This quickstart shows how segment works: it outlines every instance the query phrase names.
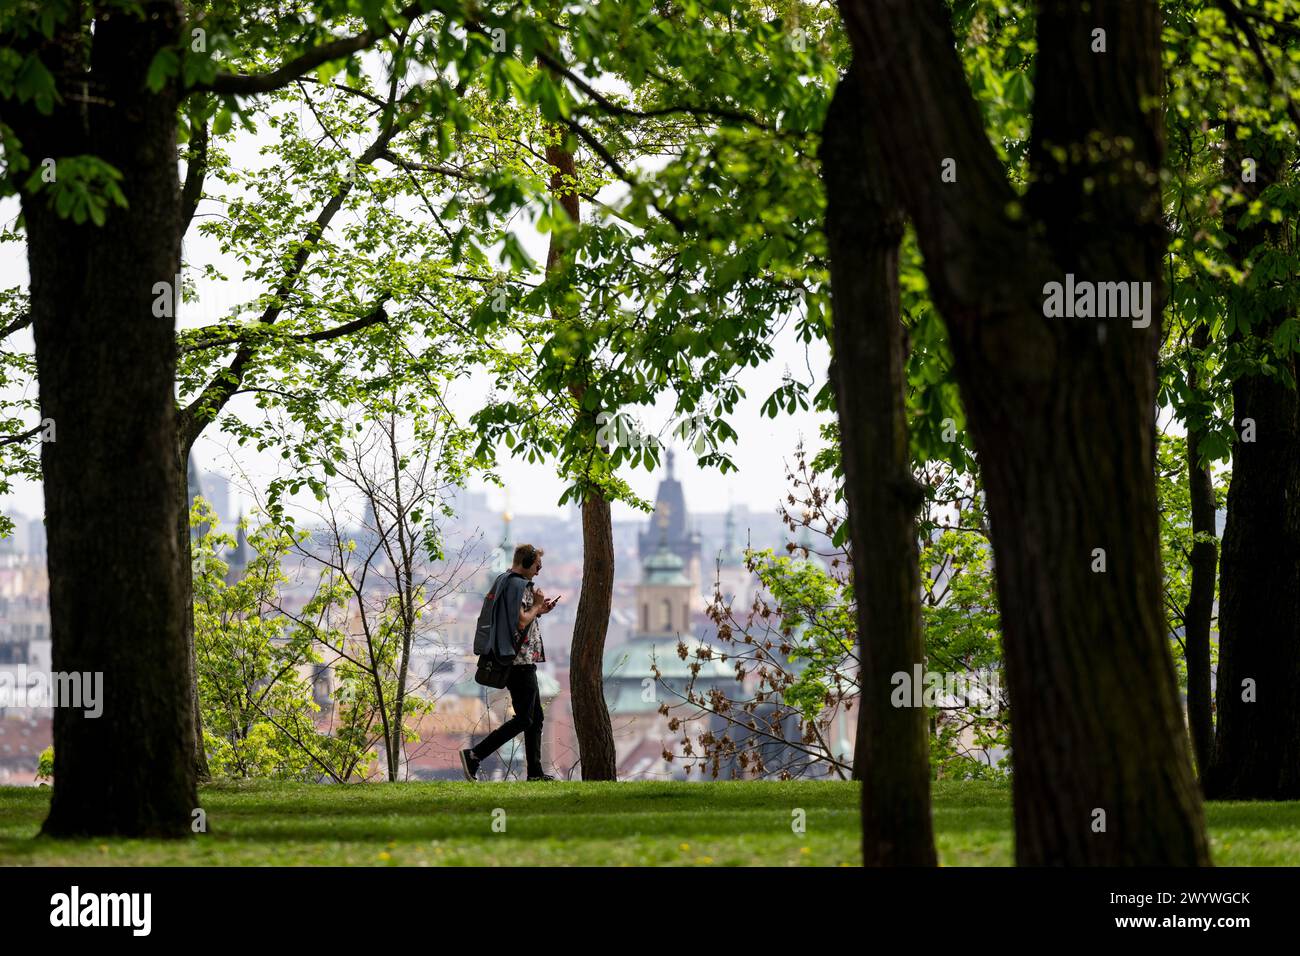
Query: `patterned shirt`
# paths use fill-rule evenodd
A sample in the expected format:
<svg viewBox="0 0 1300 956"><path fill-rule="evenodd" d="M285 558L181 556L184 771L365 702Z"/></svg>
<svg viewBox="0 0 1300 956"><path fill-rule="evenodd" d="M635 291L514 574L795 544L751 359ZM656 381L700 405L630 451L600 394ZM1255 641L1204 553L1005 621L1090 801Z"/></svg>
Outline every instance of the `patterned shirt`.
<svg viewBox="0 0 1300 956"><path fill-rule="evenodd" d="M541 636L540 616L533 619L529 626L514 660L515 664L535 664L545 662L544 649ZM533 584L530 580L526 585L522 600L522 609L526 610L532 607L534 590Z"/></svg>

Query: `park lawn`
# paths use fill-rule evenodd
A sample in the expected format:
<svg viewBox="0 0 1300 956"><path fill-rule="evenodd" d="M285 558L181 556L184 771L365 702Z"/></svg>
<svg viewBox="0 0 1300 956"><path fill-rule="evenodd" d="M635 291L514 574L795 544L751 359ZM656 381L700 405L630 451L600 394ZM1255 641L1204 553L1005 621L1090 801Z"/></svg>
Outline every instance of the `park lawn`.
<svg viewBox="0 0 1300 956"><path fill-rule="evenodd" d="M586 783L571 782L547 784L442 782L335 786L260 781L216 783L201 790L211 832L191 840L33 840L47 811L49 788L0 788L0 865L723 865L824 866L855 865L859 862L858 786L851 782ZM1010 791L1004 783L941 781L933 788L936 837L943 865L1008 865L1012 862ZM1300 865L1300 803L1218 804L1207 805L1214 857L1219 865ZM794 810L806 811L806 833L793 832ZM493 812L505 810L506 832L493 832Z"/></svg>

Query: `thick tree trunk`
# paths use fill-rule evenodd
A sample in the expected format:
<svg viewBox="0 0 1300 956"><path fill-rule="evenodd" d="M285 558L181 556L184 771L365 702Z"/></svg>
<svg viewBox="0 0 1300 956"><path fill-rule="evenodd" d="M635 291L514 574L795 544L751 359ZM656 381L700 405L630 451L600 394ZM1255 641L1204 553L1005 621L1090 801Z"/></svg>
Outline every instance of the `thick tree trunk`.
<svg viewBox="0 0 1300 956"><path fill-rule="evenodd" d="M1215 799L1300 799L1300 727L1297 722L1300 669L1297 665L1297 605L1300 599L1296 565L1300 560L1300 499L1292 457L1298 440L1296 392L1292 387L1258 375L1234 382L1235 427L1239 436L1251 420L1256 441L1236 441L1222 549L1219 661L1217 675L1217 732L1214 758L1204 782L1206 795Z"/></svg>
<svg viewBox="0 0 1300 956"><path fill-rule="evenodd" d="M1163 615L1153 469L1155 380L1164 243L1156 168L1162 163L1159 15L1153 0L1097 0L1086 9L1057 0L1039 3L1035 111L1031 141L1034 186L1022 199L1010 188L965 79L946 10L938 0L840 0L867 94L866 114L888 174L916 226L934 301L944 316L987 495L995 557L1012 722L1016 856L1020 864L1207 864L1202 806L1192 771ZM1146 327L1137 315L1100 319L1050 317L1043 305L1048 282L1065 282L1069 273L1089 282L1150 282ZM1107 54L1091 53L1093 30L1107 34Z"/></svg>
<svg viewBox="0 0 1300 956"><path fill-rule="evenodd" d="M1214 743L1211 678L1211 631L1219 548L1214 540L1194 540L1190 557L1191 578L1187 603L1183 611L1185 660L1187 671L1187 705L1188 721L1197 769L1203 779L1211 760ZM1194 536L1216 536L1214 487L1209 464L1202 461L1197 449L1204 435L1204 428L1188 427L1186 446L1186 460L1190 489L1192 528ZM1196 363L1208 343L1208 327L1202 324L1193 332L1191 356L1187 378L1189 390L1195 393L1199 387Z"/></svg>
<svg viewBox="0 0 1300 956"><path fill-rule="evenodd" d="M1194 864L1208 862L1199 797L1193 779L1161 607L1152 432L1153 370L1137 359L1077 339L1061 341L1061 354L1071 356L1052 381L1018 381L1011 390L993 389L988 359L963 343L963 394L979 454L991 518L1011 706L1017 858L1021 864ZM1122 408L1143 409L1142 415L1117 415Z"/></svg>
<svg viewBox="0 0 1300 956"><path fill-rule="evenodd" d="M197 797L192 760L193 710L182 621L184 605L176 531L181 503L175 482L174 319L155 315L158 282L172 289L179 267L176 238L180 222L175 94L149 92L144 76L156 50L179 41L179 11L175 3L151 2L143 20L125 12L98 16L87 84L76 83L75 41L62 46L71 60L58 67L66 95L81 85L81 99L67 98L53 116L18 119L24 150L34 158L97 155L118 169L129 209L110 208L104 227L59 219L43 194L23 194L42 415L55 420L58 440L44 444L43 458L54 671L103 675L103 716L89 719L80 708L57 707L54 719L56 787L42 833L54 835L188 835Z"/></svg>
<svg viewBox="0 0 1300 956"><path fill-rule="evenodd" d="M830 260L833 313L833 379L836 389L857 609L859 668L858 724L853 777L862 781L862 847L865 866L933 865L937 862L931 817L927 722L924 707L893 707L894 674L911 675L924 661L915 512L921 493L911 473L903 390L903 357L898 275L903 216L885 180L880 157L867 138L860 86L851 69L835 92L823 130L821 160L827 195L826 231Z"/></svg>
<svg viewBox="0 0 1300 956"><path fill-rule="evenodd" d="M1204 782L1206 795L1216 799L1300 799L1300 493L1300 408L1295 387L1268 375L1246 375L1234 382L1234 423L1236 434L1221 561L1217 704L1218 716L1214 756ZM1228 124L1225 173L1249 199L1277 180L1279 162L1265 150L1253 150L1257 163L1255 182L1241 182L1241 161L1249 148L1237 138L1235 124ZM1230 252L1238 266L1246 266L1255 248L1270 238L1267 224L1242 227L1243 204L1225 209L1224 227L1233 240ZM1257 305L1251 334L1265 341L1285 316L1277 311L1260 316ZM1293 354L1279 360L1282 372L1294 376L1297 368Z"/></svg>

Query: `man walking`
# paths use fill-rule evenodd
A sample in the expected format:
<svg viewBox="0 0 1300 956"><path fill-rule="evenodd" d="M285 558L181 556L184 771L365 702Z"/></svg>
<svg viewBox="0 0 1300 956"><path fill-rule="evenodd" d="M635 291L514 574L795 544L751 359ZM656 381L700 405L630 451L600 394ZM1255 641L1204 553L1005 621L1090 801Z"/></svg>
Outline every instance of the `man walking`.
<svg viewBox="0 0 1300 956"><path fill-rule="evenodd" d="M498 582L502 590L497 599L502 606L498 623L504 621L519 641L507 679L514 715L475 746L459 751L466 779L475 780L481 762L522 731L524 736L528 781L551 781L557 779L544 772L541 760L541 741L543 713L537 679L537 664L545 661L539 618L554 608L560 597L548 600L541 589L534 587L533 580L541 570L543 549L525 543L515 549L512 566L504 581Z"/></svg>

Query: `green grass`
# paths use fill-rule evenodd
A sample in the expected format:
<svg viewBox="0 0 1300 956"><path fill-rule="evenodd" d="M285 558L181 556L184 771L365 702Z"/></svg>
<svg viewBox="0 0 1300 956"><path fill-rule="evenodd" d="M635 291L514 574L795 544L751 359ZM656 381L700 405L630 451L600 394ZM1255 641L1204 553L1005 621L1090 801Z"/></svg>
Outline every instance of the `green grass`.
<svg viewBox="0 0 1300 956"><path fill-rule="evenodd" d="M47 811L50 789L0 788L0 865L728 865L823 866L858 864L858 786L852 782L676 783L427 783L321 786L266 782L217 783L201 790L211 832L188 841L33 839ZM1009 865L1012 860L1010 794L1007 786L984 782L939 782L934 789L936 836L943 865ZM1215 862L1221 865L1295 865L1300 862L1300 803L1209 804L1207 808ZM796 808L806 811L806 833L794 833L790 825ZM506 832L493 832L493 811L505 810Z"/></svg>

